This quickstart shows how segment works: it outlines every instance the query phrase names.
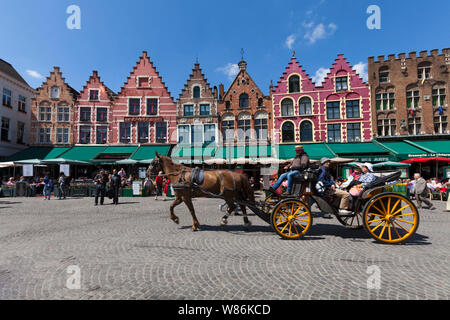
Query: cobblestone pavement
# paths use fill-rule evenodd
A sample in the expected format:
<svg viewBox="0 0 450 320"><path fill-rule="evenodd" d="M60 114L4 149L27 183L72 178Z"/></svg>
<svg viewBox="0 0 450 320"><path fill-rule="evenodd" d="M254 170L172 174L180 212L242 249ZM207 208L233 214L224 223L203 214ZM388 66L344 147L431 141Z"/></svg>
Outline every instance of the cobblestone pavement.
<svg viewBox="0 0 450 320"><path fill-rule="evenodd" d="M450 299L450 212L445 212L445 203L436 201L437 211L422 210L420 227L415 237L405 245L385 245L377 243L362 230L349 230L340 225L336 219L326 220L316 211L313 226L305 239L298 241L286 241L279 238L266 223L255 216L249 216L254 225L249 233L244 231L242 217L230 217L229 224L224 230L218 227L222 214L218 209L220 201L211 199L195 199L194 203L202 229L195 233L191 231L192 220L185 204L178 206L175 211L180 218L180 226L169 220L169 202L156 201L152 198L121 198L122 204L115 206L108 204L94 208L92 198L45 201L41 199L1 198L0 206L0 299L252 299ZM368 266L377 265L381 273L381 288L368 290ZM80 289L68 289L68 266L78 266L80 271Z"/></svg>

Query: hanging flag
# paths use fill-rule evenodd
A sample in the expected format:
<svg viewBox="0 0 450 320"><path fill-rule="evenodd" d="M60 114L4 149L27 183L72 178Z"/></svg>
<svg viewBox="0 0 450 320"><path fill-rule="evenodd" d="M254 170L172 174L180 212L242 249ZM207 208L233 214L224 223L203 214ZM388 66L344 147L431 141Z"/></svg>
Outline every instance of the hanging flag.
<svg viewBox="0 0 450 320"><path fill-rule="evenodd" d="M439 115L442 115L443 113L443 107L441 106L439 106L438 111L439 111Z"/></svg>

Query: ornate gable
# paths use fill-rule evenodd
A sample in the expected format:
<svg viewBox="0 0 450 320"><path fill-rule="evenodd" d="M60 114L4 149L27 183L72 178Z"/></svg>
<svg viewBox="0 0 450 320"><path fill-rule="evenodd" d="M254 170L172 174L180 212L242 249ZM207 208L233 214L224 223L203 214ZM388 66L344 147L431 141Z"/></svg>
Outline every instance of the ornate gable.
<svg viewBox="0 0 450 320"><path fill-rule="evenodd" d="M201 98L214 98L214 94L205 76L202 72L202 70L197 62L194 66L187 82L181 92L179 96L178 101L182 99L191 99L193 96L193 88L196 86L200 86L201 94Z"/></svg>

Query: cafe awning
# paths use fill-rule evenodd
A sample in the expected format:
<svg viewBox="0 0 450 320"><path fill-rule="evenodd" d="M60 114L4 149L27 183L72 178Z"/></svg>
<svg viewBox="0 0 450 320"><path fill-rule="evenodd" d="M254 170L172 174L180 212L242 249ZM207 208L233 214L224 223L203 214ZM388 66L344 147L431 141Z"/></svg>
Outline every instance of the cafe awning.
<svg viewBox="0 0 450 320"><path fill-rule="evenodd" d="M5 159L1 160L5 162L10 161L18 161L34 159L49 159L58 157L71 148L68 147L30 147L16 153Z"/></svg>
<svg viewBox="0 0 450 320"><path fill-rule="evenodd" d="M411 158L422 157L426 157L430 154L427 151L411 144L403 141L397 141L395 142L379 142L383 147L388 149L390 152L396 156L398 160L405 160Z"/></svg>
<svg viewBox="0 0 450 320"><path fill-rule="evenodd" d="M360 162L383 162L387 161L396 160L396 157L388 150L384 148L378 144L373 142L367 142L365 143L349 143L331 144L327 144L333 153L340 157L348 158L352 158Z"/></svg>
<svg viewBox="0 0 450 320"><path fill-rule="evenodd" d="M82 161L89 162L93 159L107 147L103 146L76 146L65 152L64 155L63 155L65 159Z"/></svg>
<svg viewBox="0 0 450 320"><path fill-rule="evenodd" d="M427 157L450 157L450 140L445 139L445 140L420 141L415 141L405 140L405 142L426 152L427 153Z"/></svg>
<svg viewBox="0 0 450 320"><path fill-rule="evenodd" d="M317 144L302 144L305 151L311 159L318 160L324 157L329 158L335 158L337 155L332 152L327 146L327 145L323 143ZM278 156L279 160L280 159L286 160L295 158L296 154L295 147L300 144L288 144L284 145L278 145L274 146L274 151Z"/></svg>
<svg viewBox="0 0 450 320"><path fill-rule="evenodd" d="M137 160L152 160L154 159L156 155L155 153L157 152L161 155L168 155L170 149L170 145L148 145L144 146L141 146L131 155L130 159Z"/></svg>

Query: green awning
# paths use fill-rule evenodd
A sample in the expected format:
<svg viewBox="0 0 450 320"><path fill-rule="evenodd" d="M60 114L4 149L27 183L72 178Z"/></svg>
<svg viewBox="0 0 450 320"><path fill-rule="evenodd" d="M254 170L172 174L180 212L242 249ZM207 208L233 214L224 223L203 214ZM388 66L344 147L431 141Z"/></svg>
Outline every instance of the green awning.
<svg viewBox="0 0 450 320"><path fill-rule="evenodd" d="M171 157L184 163L193 163L202 162L203 160L213 158L216 152L216 147L212 146L202 147L178 146L178 145L173 148L171 153ZM195 162L189 162L192 158Z"/></svg>
<svg viewBox="0 0 450 320"><path fill-rule="evenodd" d="M105 146L76 146L64 153L64 158L66 159L84 161L90 162L93 159L100 153L105 149Z"/></svg>
<svg viewBox="0 0 450 320"><path fill-rule="evenodd" d="M363 162L378 162L393 161L397 160L397 157L387 150L376 144L377 143L370 142L366 143L352 143L330 144L326 144L332 151L334 153L340 157L352 158L358 161Z"/></svg>
<svg viewBox="0 0 450 320"><path fill-rule="evenodd" d="M450 157L450 140L443 140L421 141L413 141L405 140L405 141L413 146L415 146L422 149L427 152L427 155L422 156L424 157Z"/></svg>
<svg viewBox="0 0 450 320"><path fill-rule="evenodd" d="M168 154L170 147L169 145L164 145L162 146L140 146L138 150L134 152L130 159L139 160L143 160L154 159L156 155L155 156L155 152L157 152L161 155L168 155Z"/></svg>
<svg viewBox="0 0 450 320"><path fill-rule="evenodd" d="M311 159L318 160L324 157L329 158L333 158L337 156L329 150L325 144L321 143L319 144L304 144L302 145L305 151ZM279 145L274 147L278 155L278 158L282 160L294 159L296 155L295 148L298 144L292 144L288 145Z"/></svg>
<svg viewBox="0 0 450 320"><path fill-rule="evenodd" d="M105 147L107 148L100 153L102 154L131 154L135 152L138 147L139 146L108 146L110 147Z"/></svg>
<svg viewBox="0 0 450 320"><path fill-rule="evenodd" d="M380 142L382 145L392 151L398 158L398 160L403 160L416 157L427 157L428 153L422 149L416 147L412 145L405 142L400 141L398 142Z"/></svg>
<svg viewBox="0 0 450 320"><path fill-rule="evenodd" d="M16 153L5 159L1 160L5 162L8 161L17 161L35 159L48 159L55 158L59 156L71 148L65 147L30 147L23 150L17 153Z"/></svg>

